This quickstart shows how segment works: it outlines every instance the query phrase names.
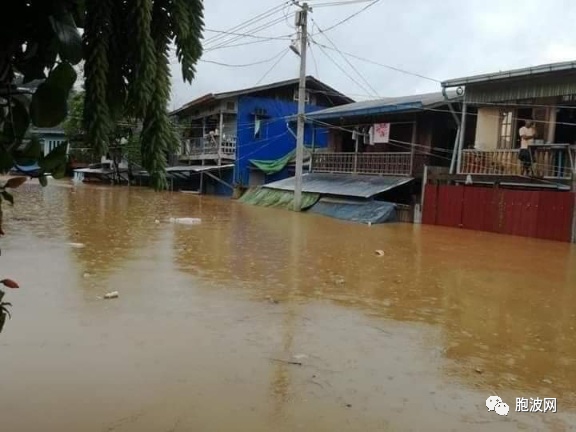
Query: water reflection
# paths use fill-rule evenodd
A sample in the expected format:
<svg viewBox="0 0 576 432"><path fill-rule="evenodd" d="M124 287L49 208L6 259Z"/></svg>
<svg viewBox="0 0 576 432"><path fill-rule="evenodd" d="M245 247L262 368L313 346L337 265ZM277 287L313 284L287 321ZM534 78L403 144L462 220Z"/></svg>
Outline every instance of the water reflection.
<svg viewBox="0 0 576 432"><path fill-rule="evenodd" d="M570 246L565 244L446 229L405 225L373 227L351 225L312 215L295 216L288 212L231 204L231 220L221 221L219 225L205 224L201 229L178 232L174 239L175 247L181 252L175 259L176 265L185 272L193 262L198 268L193 274L218 281L222 286L234 281L236 287L252 288L249 294L264 302L269 295L287 303L326 299L344 305L363 309L367 315L403 321L415 321L439 325L444 331L444 346L439 348L449 362L445 372L473 387L499 389L506 388L550 396L554 392L571 404L576 404L573 384L576 380L576 335L574 331L576 308L575 256ZM374 249L383 249L386 255L380 259L374 253ZM200 246L186 249L187 244Z"/></svg>

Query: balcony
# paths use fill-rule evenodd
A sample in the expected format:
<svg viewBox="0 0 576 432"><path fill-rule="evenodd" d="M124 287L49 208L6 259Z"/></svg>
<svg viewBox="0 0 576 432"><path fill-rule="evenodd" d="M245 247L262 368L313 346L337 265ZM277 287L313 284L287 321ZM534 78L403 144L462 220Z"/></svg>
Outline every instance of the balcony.
<svg viewBox="0 0 576 432"><path fill-rule="evenodd" d="M469 149L462 151L462 159L459 174L465 174L511 176L522 176L522 165L518 158L519 149L480 150ZM567 144L544 144L529 146L532 156L534 177L555 180L571 180L574 166L575 148Z"/></svg>
<svg viewBox="0 0 576 432"><path fill-rule="evenodd" d="M236 137L226 136L220 143L218 138L192 138L183 140L181 151L178 157L180 161L205 160L234 160L236 157Z"/></svg>
<svg viewBox="0 0 576 432"><path fill-rule="evenodd" d="M410 152L350 153L323 153L314 153L312 156L312 171L320 173L370 174L375 175L410 176L413 170L412 156Z"/></svg>

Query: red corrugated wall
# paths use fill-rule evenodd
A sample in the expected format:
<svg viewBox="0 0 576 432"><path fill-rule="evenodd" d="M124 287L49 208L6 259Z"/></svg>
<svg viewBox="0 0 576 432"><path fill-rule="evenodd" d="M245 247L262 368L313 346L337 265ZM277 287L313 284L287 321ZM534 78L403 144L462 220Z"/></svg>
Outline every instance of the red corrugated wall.
<svg viewBox="0 0 576 432"><path fill-rule="evenodd" d="M422 223L455 227L506 234L560 241L570 241L574 200L574 194L567 192L545 191L524 191L468 186L444 186L426 185L425 199Z"/></svg>

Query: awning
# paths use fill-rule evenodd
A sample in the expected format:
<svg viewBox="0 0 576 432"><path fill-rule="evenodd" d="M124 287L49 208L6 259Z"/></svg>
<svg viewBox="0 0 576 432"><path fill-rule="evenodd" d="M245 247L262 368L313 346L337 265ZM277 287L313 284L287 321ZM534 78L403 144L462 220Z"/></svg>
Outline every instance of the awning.
<svg viewBox="0 0 576 432"><path fill-rule="evenodd" d="M326 195L356 197L359 198L369 198L413 181L413 177L379 176L318 173L309 173L302 176L302 191L308 193L313 193ZM262 186L266 188L290 191L294 192L295 180L295 176Z"/></svg>

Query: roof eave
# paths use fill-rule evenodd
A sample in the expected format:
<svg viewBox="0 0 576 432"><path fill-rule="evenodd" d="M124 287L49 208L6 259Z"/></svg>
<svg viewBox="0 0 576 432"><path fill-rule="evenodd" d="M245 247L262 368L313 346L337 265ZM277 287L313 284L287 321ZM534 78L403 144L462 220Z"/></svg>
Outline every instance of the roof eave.
<svg viewBox="0 0 576 432"><path fill-rule="evenodd" d="M576 61L550 64L501 72L478 75L448 80L441 83L443 88L465 86L465 85L498 81L544 74L554 72L559 72L563 71L576 70Z"/></svg>

